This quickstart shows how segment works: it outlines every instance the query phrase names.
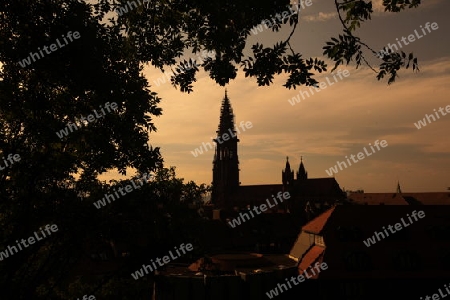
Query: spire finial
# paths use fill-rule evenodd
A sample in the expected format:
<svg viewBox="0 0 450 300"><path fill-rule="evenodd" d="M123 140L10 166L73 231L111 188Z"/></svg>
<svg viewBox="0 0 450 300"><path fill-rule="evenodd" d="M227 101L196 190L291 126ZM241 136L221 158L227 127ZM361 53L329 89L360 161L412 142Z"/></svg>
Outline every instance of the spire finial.
<svg viewBox="0 0 450 300"><path fill-rule="evenodd" d="M287 163L289 159L289 158L287 155L286 157Z"/></svg>

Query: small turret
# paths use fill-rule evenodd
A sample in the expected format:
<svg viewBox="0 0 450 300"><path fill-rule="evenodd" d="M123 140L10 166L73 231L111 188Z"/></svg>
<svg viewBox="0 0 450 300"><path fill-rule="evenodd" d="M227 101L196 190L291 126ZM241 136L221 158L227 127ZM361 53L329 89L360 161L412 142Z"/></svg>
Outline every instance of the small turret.
<svg viewBox="0 0 450 300"><path fill-rule="evenodd" d="M299 168L299 171L297 173L297 180L300 181L306 180L308 176L307 177L307 173L306 171L302 160L302 156L301 155L301 160Z"/></svg>
<svg viewBox="0 0 450 300"><path fill-rule="evenodd" d="M294 182L294 171L292 171L290 167L289 159L290 158L286 157L286 163L284 171L282 171L282 182L284 186L292 185Z"/></svg>

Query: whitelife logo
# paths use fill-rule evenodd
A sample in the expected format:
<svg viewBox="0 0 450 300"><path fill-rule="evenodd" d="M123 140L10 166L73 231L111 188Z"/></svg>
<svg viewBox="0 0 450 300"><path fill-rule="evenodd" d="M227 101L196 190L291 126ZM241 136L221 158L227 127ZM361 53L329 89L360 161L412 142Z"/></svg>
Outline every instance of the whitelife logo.
<svg viewBox="0 0 450 300"><path fill-rule="evenodd" d="M94 300L96 299L95 296L91 295L89 297L86 295L85 294L81 300ZM77 300L80 300L80 298L77 298Z"/></svg>
<svg viewBox="0 0 450 300"><path fill-rule="evenodd" d="M185 246L183 242L179 247L174 247L175 251L178 256L175 256L172 252L172 250L169 251L169 255L164 256L162 259L161 258L157 257L154 262L152 258L151 260L151 264L153 265L147 265L143 264L141 269L131 274L132 277L136 280L137 280L150 272L151 272L155 271L158 267L155 263L158 263L159 267L162 267L166 264L170 263L171 259L174 260L180 257L181 257L180 250L184 254L188 253L185 251L191 251L193 250L193 246L191 243L187 243ZM161 259L163 262L164 263L161 263Z"/></svg>
<svg viewBox="0 0 450 300"><path fill-rule="evenodd" d="M438 289L439 293L439 294L436 293L431 296L426 295L424 299L424 297L420 297L420 300L439 300L449 295L450 295L450 286L449 288L448 284L444 284L445 290L446 290L448 294L444 294L441 289L441 288Z"/></svg>
<svg viewBox="0 0 450 300"><path fill-rule="evenodd" d="M123 189L122 187L118 187L117 189L122 196L125 196L136 189L140 189L151 177L151 174L148 174L144 173L141 179L137 179L136 181L131 181L132 184L126 185ZM107 205L106 201L111 204L111 201L115 201L116 199L120 198L120 196L114 187L114 193L116 197L116 198L111 194L104 194L104 197L93 204L98 209ZM140 186L136 185L135 182L139 182Z"/></svg>
<svg viewBox="0 0 450 300"><path fill-rule="evenodd" d="M237 135L233 133L233 131L230 127L228 130L229 134L225 133L215 139L214 140L211 136L211 139L219 144L221 144L225 141L229 141L231 135L231 138L233 138L237 136ZM206 153L208 150L206 146L207 146L211 149L214 149L214 145L208 142L208 143L203 142L201 146L193 151L190 151L194 157L196 157L201 154L203 154L203 149L204 147ZM249 129L253 127L252 122L248 121L244 124L243 125L244 121L241 121L239 127L241 127L243 132L247 129ZM235 126L238 135L240 132L237 126Z"/></svg>
<svg viewBox="0 0 450 300"><path fill-rule="evenodd" d="M258 25L249 30L254 34L252 35L256 35L264 30L272 27L276 22L275 18L279 20L279 22L282 22L291 16L298 13L300 9L305 9L305 3L308 7L312 5L312 0L300 0L300 3L295 3L292 5L290 5L287 11L283 11L281 14L277 14L271 19L272 21L265 19Z"/></svg>
<svg viewBox="0 0 450 300"><path fill-rule="evenodd" d="M342 71L338 69L337 74L334 75L333 76L334 82L330 81L330 79L327 75L326 80L319 83L318 86L312 87L309 88L309 92L300 90L297 96L295 96L290 99L288 99L288 102L293 106L297 103L301 103L301 100L305 100L305 96L309 98L310 96L314 94L314 89L317 93L318 92L325 89L329 86L333 85L337 82L339 81L336 77L336 75L337 75L341 81L342 80L347 77L350 76L350 72L346 69ZM301 95L302 99L299 99Z"/></svg>
<svg viewBox="0 0 450 300"><path fill-rule="evenodd" d="M417 129L421 129L423 127L427 126L427 120L429 125L430 123L431 125L431 118L435 123L436 119L431 113L431 115L425 114L425 118L422 120L420 120L416 123L414 123ZM445 109L447 113L444 112L444 108L440 107L438 110L441 114L442 116L446 116L448 112L449 114L450 112L450 105L446 105ZM434 112L438 120L440 117L436 109L433 109Z"/></svg>
<svg viewBox="0 0 450 300"><path fill-rule="evenodd" d="M93 114L88 115L86 119L83 115L80 119L75 118L75 122L68 122L67 126L59 131L60 132L56 132L56 135L61 139L69 135L69 129L71 133L74 131L78 130L82 125L85 125L90 123L105 116L106 115L105 108L110 114L111 112L111 108L114 112L115 111L119 108L116 102L111 102L113 103L106 102L104 108L100 105L99 107L102 113L103 114L99 114L98 115L97 110L93 110Z"/></svg>
<svg viewBox="0 0 450 300"><path fill-rule="evenodd" d="M338 167L342 170L343 170L342 165L346 168L347 168L347 164L345 162L341 162L337 161L337 165L328 169L329 170L325 170L328 175L331 176L338 173ZM350 157L354 163L356 163L365 158L364 152L360 152L356 155L359 159L355 159L355 155L351 154ZM378 150L379 152L380 148L380 145L384 148L388 146L387 141L383 139L380 143L377 139L374 143L374 145ZM363 149L367 156L371 156L372 155L376 152L370 142L369 145L373 152L369 153L366 148L365 146ZM351 165L350 159L346 156L344 157L347 159L347 163L348 163L350 167Z"/></svg>
<svg viewBox="0 0 450 300"><path fill-rule="evenodd" d="M421 31L422 29L423 36L418 33L417 30L418 29L414 30L415 35L413 34L408 35L407 40L411 43L415 41L417 36L417 40L427 35L427 33L422 26L423 25L420 25ZM395 43L391 45L390 42L385 48L379 51L376 55L377 57L382 58L386 55L390 55L389 54L385 49L389 48L392 52L393 50L394 52L393 47L395 47L395 51L398 51L398 47ZM428 33L432 33L431 32L430 28L434 30L436 30L439 28L437 22L432 22L434 23L427 22L425 25L426 30L427 29ZM402 36L401 40L405 46L409 45L410 44L406 41L406 37ZM396 38L397 43L402 49L402 45L400 42L398 38Z"/></svg>
<svg viewBox="0 0 450 300"><path fill-rule="evenodd" d="M241 219L243 223L244 222L246 221L244 217L245 216L249 220L255 217L255 216L252 211L253 210L259 215L263 212L265 212L268 208L272 208L279 204L277 200L276 200L274 195L272 195L272 199L274 200L274 205L271 205L271 204L268 197L266 200L267 205L262 203L259 207L260 211L259 211L257 206L254 206L253 209L252 209L248 208L248 212L251 214L251 218L250 217L247 213L243 213L241 212L238 217L228 222L229 225L233 228L234 228L239 225L241 225ZM278 192L277 197L282 204L284 198L284 200L291 198L289 192Z"/></svg>
<svg viewBox="0 0 450 300"><path fill-rule="evenodd" d="M389 236L387 229L383 225L383 230L386 235L386 236L382 233L384 232L379 232L375 231L374 235L366 240L362 242L368 247L375 244L376 242ZM409 218L410 223L405 223L404 219L402 217L401 219L402 225L401 223L396 223L393 227L392 225L388 225L388 229L392 234L403 229L402 223L404 227L406 227L410 226L413 222L409 214L407 214L408 220ZM415 221L418 221L418 217L421 219L425 217L425 212L421 210L422 211L416 212L415 209L412 213L412 217L413 217ZM395 227L395 230L392 228Z"/></svg>
<svg viewBox="0 0 450 300"><path fill-rule="evenodd" d="M11 166L15 163L13 162L19 162L21 159L19 154L9 154L6 160L4 156L2 159L3 159L4 167L1 166L1 163L0 166L0 171L2 171L6 169L6 168ZM8 162L9 160L9 164Z"/></svg>
<svg viewBox="0 0 450 300"><path fill-rule="evenodd" d="M23 68L31 64L33 59L33 62L35 62L39 59L43 58L45 56L43 52L43 50L44 50L46 54L50 54L55 51L69 44L69 41L66 40L66 36L72 43L75 39L80 39L80 33L76 30L73 34L70 30L66 35L67 36L62 35L65 44L61 44L60 40L56 38L56 44L54 43L49 46L45 46L44 45L42 50L39 46L38 48L38 52L40 53L36 53L30 52L29 56L21 61L18 62L21 67ZM48 50L50 47L50 51Z"/></svg>
<svg viewBox="0 0 450 300"><path fill-rule="evenodd" d="M49 236L53 233L57 232L58 228L56 224L52 224L52 225L47 224L44 229L40 228L41 232L34 232L34 236L29 237L26 239L21 239L21 241L16 240L17 246L10 246L8 245L7 249L3 251L0 251L0 261L3 261L3 259L8 258L10 254L11 256L19 252L18 248L23 251L22 246L26 248L38 241L42 240L47 237L46 233L43 231L45 230Z"/></svg>
<svg viewBox="0 0 450 300"><path fill-rule="evenodd" d="M141 6L146 3L150 3L150 0L143 0L142 2L139 0L137 0L138 3L135 2L137 1L127 1L127 5L126 5L123 7L121 7L121 6L116 9L117 14L120 16L121 16L128 13L128 12ZM156 5L154 6L157 8L160 6ZM134 8L131 6L134 5ZM130 10L128 10L128 8L129 7ZM128 5L128 7L126 6Z"/></svg>
<svg viewBox="0 0 450 300"><path fill-rule="evenodd" d="M309 279L316 275L317 275L322 271L328 269L328 265L325 263L318 264L320 263L316 262L314 266L309 266L309 272L312 273L312 276L308 276L308 269L305 270L302 275L298 275L297 277L291 276L290 281L295 285L297 285L306 280L304 279ZM274 298L274 297L279 295L279 293L283 293L284 292L283 288L287 291L292 288L292 286L288 278L285 278L286 284L277 283L277 287L276 287L268 292L266 292L267 297L270 299ZM316 269L317 273L313 270Z"/></svg>

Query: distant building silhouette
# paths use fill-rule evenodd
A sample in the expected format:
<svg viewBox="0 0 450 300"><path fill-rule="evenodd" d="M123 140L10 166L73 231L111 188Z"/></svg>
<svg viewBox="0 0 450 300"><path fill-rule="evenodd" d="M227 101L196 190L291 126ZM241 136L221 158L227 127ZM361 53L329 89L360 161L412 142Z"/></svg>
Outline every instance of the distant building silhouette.
<svg viewBox="0 0 450 300"><path fill-rule="evenodd" d="M413 193L403 192L398 181L395 193L374 193L354 192L349 191L347 194L347 198L350 204L367 205L450 205L450 192L417 192Z"/></svg>
<svg viewBox="0 0 450 300"><path fill-rule="evenodd" d="M290 200L279 204L273 211L286 212L305 212L309 214L318 209L323 205L328 206L337 201L343 200L345 196L335 178L315 178L309 179L302 158L295 178L289 162L289 158L287 157L284 170L282 169L281 184L249 185L241 186L239 181L238 136L239 133L234 126L234 116L230 101L225 90L225 96L222 102L219 125L217 132L216 147L213 162L213 176L211 202L217 209L229 210L262 204L268 199L280 192L289 192L291 196ZM223 137L228 135L229 139L225 140Z"/></svg>

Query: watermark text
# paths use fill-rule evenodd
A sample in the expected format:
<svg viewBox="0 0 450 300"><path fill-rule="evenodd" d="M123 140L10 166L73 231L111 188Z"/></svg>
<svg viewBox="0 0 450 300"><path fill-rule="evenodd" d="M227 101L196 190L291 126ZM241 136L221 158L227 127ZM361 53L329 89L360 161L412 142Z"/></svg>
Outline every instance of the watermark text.
<svg viewBox="0 0 450 300"><path fill-rule="evenodd" d="M351 166L352 165L350 159L355 163L357 163L362 160L366 157L365 155L369 156L373 155L376 151L371 144L372 143L369 143L370 149L371 147L372 152L368 152L365 146L364 149L363 147L365 154L361 152L360 152L356 155L351 154L349 160L348 156L345 156L345 157L349 166ZM345 161L339 162L341 161L337 161L337 164L333 167L332 167L327 170L325 170L328 175L331 176L338 173L338 166L342 172L343 169L342 167L343 165L346 169L348 167ZM374 143L374 145L378 151L381 150L380 147L384 148L388 146L387 141L382 139L380 143L377 139Z"/></svg>

